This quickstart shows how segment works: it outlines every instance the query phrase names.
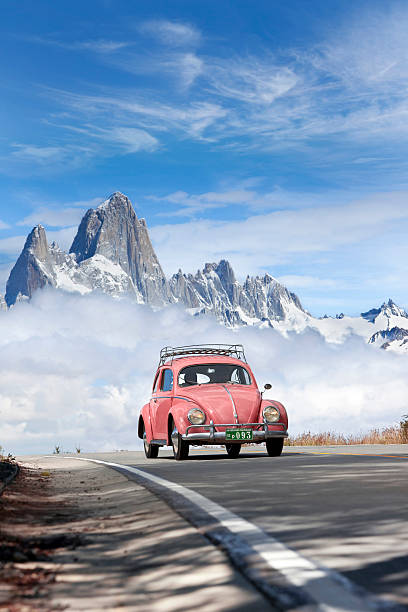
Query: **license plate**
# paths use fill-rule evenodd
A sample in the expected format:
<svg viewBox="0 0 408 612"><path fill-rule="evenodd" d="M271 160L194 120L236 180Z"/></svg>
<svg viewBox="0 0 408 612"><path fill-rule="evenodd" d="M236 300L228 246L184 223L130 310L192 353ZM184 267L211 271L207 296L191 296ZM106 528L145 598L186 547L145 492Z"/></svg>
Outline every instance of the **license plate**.
<svg viewBox="0 0 408 612"><path fill-rule="evenodd" d="M252 433L252 429L227 429L226 432L226 439L229 440L236 440L245 441L252 440L253 436Z"/></svg>

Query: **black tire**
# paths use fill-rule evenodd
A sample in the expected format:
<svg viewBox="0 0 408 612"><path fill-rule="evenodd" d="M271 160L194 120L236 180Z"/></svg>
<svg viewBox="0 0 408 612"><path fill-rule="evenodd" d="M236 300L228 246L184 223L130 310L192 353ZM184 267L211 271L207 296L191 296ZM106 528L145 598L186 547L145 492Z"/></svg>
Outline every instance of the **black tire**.
<svg viewBox="0 0 408 612"><path fill-rule="evenodd" d="M269 456L274 457L280 456L282 452L284 443L284 439L282 438L271 438L266 440L266 449Z"/></svg>
<svg viewBox="0 0 408 612"><path fill-rule="evenodd" d="M157 458L159 453L159 448L161 448L157 445L154 445L147 443L146 436L146 432L143 424L143 434L144 450L146 458Z"/></svg>
<svg viewBox="0 0 408 612"><path fill-rule="evenodd" d="M225 447L229 458L237 458L239 455L241 448L241 444L226 444Z"/></svg>
<svg viewBox="0 0 408 612"><path fill-rule="evenodd" d="M172 428L171 439L173 450L175 460L183 460L187 459L189 452L189 444L185 440L184 442L173 421Z"/></svg>

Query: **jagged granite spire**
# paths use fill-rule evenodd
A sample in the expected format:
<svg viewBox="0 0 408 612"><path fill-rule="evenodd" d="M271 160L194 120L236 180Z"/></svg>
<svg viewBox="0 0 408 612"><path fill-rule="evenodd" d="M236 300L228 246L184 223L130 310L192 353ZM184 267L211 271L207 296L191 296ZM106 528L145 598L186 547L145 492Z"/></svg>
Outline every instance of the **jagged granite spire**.
<svg viewBox="0 0 408 612"><path fill-rule="evenodd" d="M289 291L275 279L267 273L262 277L248 277L242 287L236 279L233 270L228 261L222 260L218 263L206 263L204 269L193 275L184 275L181 270L170 279L170 289L177 300L182 302L190 309L204 314L211 313L222 323L233 326L264 321L281 321L298 319L304 321L308 314L303 308L297 296Z"/></svg>
<svg viewBox="0 0 408 612"><path fill-rule="evenodd" d="M19 295L30 298L35 290L46 285L53 285L52 276L49 266L49 250L45 230L42 225L36 225L28 236L23 249L16 263L11 271L7 284L5 299L8 306L14 305Z"/></svg>
<svg viewBox="0 0 408 612"><path fill-rule="evenodd" d="M195 274L184 274L181 270L167 281L151 243L145 221L137 217L129 199L120 192L116 192L96 209L89 209L82 219L68 255L59 249L56 244L48 245L44 229L41 225L33 229L18 260L11 273L7 284L6 301L9 306L22 297L30 298L35 289L49 285L69 291L84 293L96 290L115 296L128 295L137 301L156 306L162 306L172 302L182 303L193 313L212 313L220 322L230 326L261 323L274 324L299 320L303 322L306 315L297 297L267 273L264 277L248 277L243 286L236 279L233 269L228 261L222 260L217 263L208 263Z"/></svg>
<svg viewBox="0 0 408 612"><path fill-rule="evenodd" d="M98 254L119 265L129 276L146 303L157 305L167 303L172 300L167 281L151 243L145 220L137 217L130 201L126 196L119 192L115 192L112 196L97 208L88 210L81 222L69 252L74 254L78 263L86 260Z"/></svg>

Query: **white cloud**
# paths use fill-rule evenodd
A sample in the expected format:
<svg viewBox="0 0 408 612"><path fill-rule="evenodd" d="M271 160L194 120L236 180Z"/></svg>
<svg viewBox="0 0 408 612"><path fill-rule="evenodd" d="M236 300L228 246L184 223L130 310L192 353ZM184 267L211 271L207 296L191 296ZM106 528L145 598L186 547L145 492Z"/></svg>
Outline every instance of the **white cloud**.
<svg viewBox="0 0 408 612"><path fill-rule="evenodd" d="M299 275L287 274L289 275L280 276L276 279L281 283L295 289L302 288L325 288L330 289L339 288L339 284L337 280L333 279L323 279L318 277L305 275Z"/></svg>
<svg viewBox="0 0 408 612"><path fill-rule="evenodd" d="M98 295L80 296L52 291L36 292L31 303L19 304L7 313L0 312L0 416L2 423L0 443L8 451L21 454L52 452L55 443L70 451L79 443L84 450L140 448L137 436L138 409L148 400L160 348L164 345L203 343L208 341L243 343L259 384L271 381L273 388L269 395L283 402L289 410L290 432L334 430L347 433L396 423L406 410L405 399L408 393L405 357L391 354L366 345L360 338L349 338L344 345L328 345L315 331L283 338L276 330L245 328L235 332L221 326L209 317L202 319L192 318L175 305L155 313L147 307Z"/></svg>
<svg viewBox="0 0 408 612"><path fill-rule="evenodd" d="M151 230L151 236L160 260L169 274L181 267L188 272L202 267L203 261L215 261L221 258L229 259L241 276L291 262L299 264L299 259L305 255L337 252L340 259L346 245L359 244L361 253L367 247L374 262L378 247L375 237L383 243L392 239L393 234L401 230L402 224L408 226L408 192L399 192L391 194L374 194L369 198L342 205L332 205L308 207L297 210L279 210L260 215L249 216L245 219L216 221L204 219L175 224L156 225Z"/></svg>
<svg viewBox="0 0 408 612"><path fill-rule="evenodd" d="M5 290L7 281L9 277L11 270L13 267L15 262L11 262L5 263L0 264L0 294L3 295L5 294Z"/></svg>
<svg viewBox="0 0 408 612"><path fill-rule="evenodd" d="M84 134L93 139L105 134L105 139L109 140L109 131L119 126L115 125L108 129L105 125L112 124L113 120L123 126L136 124L144 129L163 133L173 131L188 135L195 139L207 138L206 131L226 117L229 112L219 105L207 102L193 102L181 107L165 102L144 99L136 93L123 92L119 97L116 93L101 95L85 95L54 89L47 89L48 95L60 103L75 111L77 117L91 119L93 123L82 123L81 127L64 123L54 126ZM103 119L103 128L95 123L97 119Z"/></svg>
<svg viewBox="0 0 408 612"><path fill-rule="evenodd" d="M46 235L49 243L56 242L63 251L68 251L78 230L78 226L72 226L64 228L57 230L47 230Z"/></svg>
<svg viewBox="0 0 408 612"><path fill-rule="evenodd" d="M161 202L166 202L177 206L176 210L167 209L159 215L164 216L173 217L178 216L202 216L203 212L213 209L225 208L230 206L246 208L252 210L285 209L297 208L312 204L310 197L305 194L293 194L284 191L278 188L271 192L260 193L252 189L248 189L245 183L238 184L235 188L198 194L190 194L180 190L161 197L155 196L147 196L146 199Z"/></svg>
<svg viewBox="0 0 408 612"><path fill-rule="evenodd" d="M58 47L69 50L78 51L84 50L102 54L109 54L129 46L132 43L125 41L117 41L106 39L80 40L74 41L65 41L37 36L26 38L29 42Z"/></svg>
<svg viewBox="0 0 408 612"><path fill-rule="evenodd" d="M16 224L19 226L34 226L40 224L56 227L71 225L79 223L85 211L78 207L51 208L43 206L40 206L22 220Z"/></svg>
<svg viewBox="0 0 408 612"><path fill-rule="evenodd" d="M42 146L23 144L16 143L12 145L16 149L11 153L15 157L30 161L35 161L39 163L49 163L51 160L60 158L64 153L65 151L63 147L47 146Z"/></svg>
<svg viewBox="0 0 408 612"><path fill-rule="evenodd" d="M0 239L0 253L11 255L15 255L21 251L24 245L27 236L17 235L19 236L14 236L6 238Z"/></svg>
<svg viewBox="0 0 408 612"><path fill-rule="evenodd" d="M116 142L122 145L128 153L133 153L141 151L153 152L158 148L159 142L156 138L146 132L146 131L135 128L127 127L117 127L106 132L106 138L114 142Z"/></svg>
<svg viewBox="0 0 408 612"><path fill-rule="evenodd" d="M198 29L191 24L180 22L165 20L149 20L140 25L140 31L153 37L161 44L173 47L190 46L195 46L201 43L201 35Z"/></svg>
<svg viewBox="0 0 408 612"><path fill-rule="evenodd" d="M123 41L116 41L101 39L96 39L98 40L81 41L70 43L61 43L63 42L55 43L59 46L69 49L76 50L88 50L92 52L104 54L109 54L128 47L130 43Z"/></svg>
<svg viewBox="0 0 408 612"><path fill-rule="evenodd" d="M86 160L96 155L96 150L87 143L83 144L78 143L66 142L66 138L62 137L60 143L51 146L45 145L14 143L10 145L12 150L9 154L1 156L2 166L2 172L14 174L17 169L18 174L23 169L25 177L34 174L46 175L48 176L62 170L73 169L83 165ZM52 141L56 141L55 134Z"/></svg>
<svg viewBox="0 0 408 612"><path fill-rule="evenodd" d="M342 24L330 38L324 42L310 59L315 67L355 90L361 91L363 84L368 95L367 88L378 93L386 91L391 87L395 96L399 94L394 87L408 78L408 44L406 34L408 26L408 14L405 6L398 6L394 5L382 10L371 8L354 16L349 15L347 24Z"/></svg>
<svg viewBox="0 0 408 612"><path fill-rule="evenodd" d="M236 99L242 102L258 105L272 104L276 99L286 95L298 85L301 78L290 67L277 65L273 57L262 60L256 57L244 58L240 57L221 61L216 59L208 62L208 79L215 93L224 97Z"/></svg>
<svg viewBox="0 0 408 612"><path fill-rule="evenodd" d="M347 21L338 24L336 30L309 48L286 48L274 53L268 50L254 55L197 54L196 49L202 37L192 24L162 20L152 20L140 25L139 31L150 36L166 47L155 45L141 51L133 51L126 42L98 40L70 44L100 51L110 67L149 77L149 87L125 88L90 88L94 95L87 95L86 90L67 92L45 89L47 96L75 113L70 123L60 124L62 141L71 142L73 133L84 140L89 151L76 151L68 145L42 146L34 144L18 144L13 158L27 161L34 160L43 165L56 160L63 161L73 157L116 155L127 148L129 139L137 140L136 136L121 138L121 130L142 130L152 139L156 139L158 131L165 147L165 136L207 141L229 150L244 151L260 150L268 152L295 150L320 166L342 161L349 165L363 162L372 166L384 166L383 154L385 146L390 145L387 158L392 157L389 173L406 164L405 142L408 131L408 102L405 95L408 49L405 33L408 25L408 11L402 7L395 9L371 10L354 17L347 13ZM111 140L111 147L102 148L95 142L102 134L116 131L117 141ZM156 150L151 139L143 150ZM350 146L354 154L350 160Z"/></svg>
<svg viewBox="0 0 408 612"><path fill-rule="evenodd" d="M176 70L178 71L180 76L182 80L182 84L186 87L190 87L194 82L199 75L203 72L203 61L196 55L192 53L187 53L177 57L175 62L174 62Z"/></svg>

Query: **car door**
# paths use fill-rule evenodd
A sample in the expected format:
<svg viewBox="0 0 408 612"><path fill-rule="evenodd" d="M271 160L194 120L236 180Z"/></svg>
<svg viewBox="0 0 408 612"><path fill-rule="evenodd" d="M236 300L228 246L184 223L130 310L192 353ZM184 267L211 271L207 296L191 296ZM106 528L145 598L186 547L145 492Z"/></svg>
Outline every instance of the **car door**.
<svg viewBox="0 0 408 612"><path fill-rule="evenodd" d="M152 396L149 404L152 429L152 438L156 439L160 438L159 431L158 421L157 417L158 401L158 395L160 387L161 377L162 371L163 370L159 369L156 374L153 386L152 392Z"/></svg>
<svg viewBox="0 0 408 612"><path fill-rule="evenodd" d="M173 388L174 384L173 379L173 371L169 368L163 368L162 374L156 395L156 421L160 439L161 438L167 438L167 432L168 414L172 404L173 394Z"/></svg>

